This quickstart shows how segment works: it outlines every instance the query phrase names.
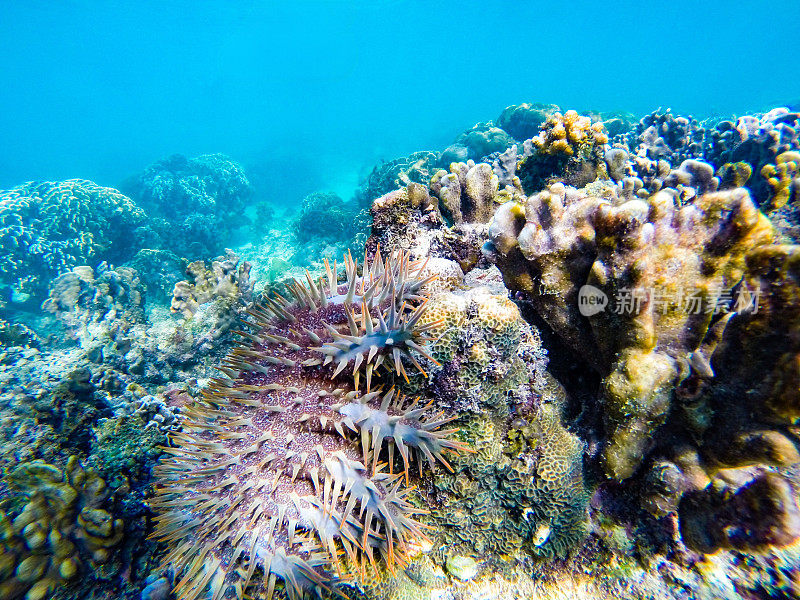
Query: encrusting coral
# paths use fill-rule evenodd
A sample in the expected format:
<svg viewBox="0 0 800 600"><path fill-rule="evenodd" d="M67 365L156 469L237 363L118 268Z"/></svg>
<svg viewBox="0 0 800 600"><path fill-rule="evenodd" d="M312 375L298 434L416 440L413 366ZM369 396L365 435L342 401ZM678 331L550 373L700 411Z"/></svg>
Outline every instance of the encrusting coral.
<svg viewBox="0 0 800 600"><path fill-rule="evenodd" d="M415 546L425 538L405 486L412 460L447 463L443 454L463 447L440 427L451 420L391 390L374 388L376 378L385 370L405 377L404 359L422 369L416 356L427 356L421 345L433 325L419 323L425 311L423 265L409 260L407 253L395 252L384 261L380 255L360 265L346 258L346 282L338 283L335 263L321 281L293 282L288 288L291 297L273 296L250 310L253 320L241 346L232 351L221 369L224 376L212 381L202 402L185 407L184 431L172 435L175 447L164 450L173 456L158 467L157 538L175 544L166 561L180 574L174 591L180 599L196 599L207 592L216 600L232 590L237 598L262 594L271 597L279 578L290 598L350 581L381 557L389 570L406 563Z"/></svg>
<svg viewBox="0 0 800 600"><path fill-rule="evenodd" d="M522 550L544 557L565 557L575 550L586 533L586 507L588 499L583 478L583 443L563 426L560 410L564 392L546 371L547 358L536 330L524 321L517 306L506 297L490 293L488 289L479 287L463 292L435 294L422 321L438 322L429 351L441 365L431 367L430 379L423 384L437 400L437 404L454 410L459 416L460 435L475 452L452 459L454 472L437 475L433 482L435 501L441 507L430 517L448 553L467 550L482 555L489 553L517 557Z"/></svg>
<svg viewBox="0 0 800 600"><path fill-rule="evenodd" d="M72 455L63 470L51 464L38 460L21 463L5 475L4 479L18 495L3 501L0 516L0 596L7 599L23 598L33 600L48 598L55 589L74 579L93 565L106 562L123 535L124 522L103 508L109 492L104 481L93 470L84 470L76 457Z"/></svg>

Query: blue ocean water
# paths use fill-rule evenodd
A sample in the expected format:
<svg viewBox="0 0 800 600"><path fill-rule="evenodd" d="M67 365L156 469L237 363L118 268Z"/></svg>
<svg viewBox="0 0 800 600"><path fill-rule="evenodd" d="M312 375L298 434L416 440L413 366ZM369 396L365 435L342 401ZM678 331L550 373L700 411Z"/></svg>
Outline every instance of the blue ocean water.
<svg viewBox="0 0 800 600"><path fill-rule="evenodd" d="M313 1L0 1L0 527L0 600L259 600L322 598L504 600L510 598L653 599L800 597L800 41L800 2L753 2Z"/></svg>
<svg viewBox="0 0 800 600"><path fill-rule="evenodd" d="M521 102L550 102L578 109L648 112L660 106L695 115L753 112L800 99L800 81L793 73L800 47L796 31L800 10L796 2L619 2L401 1L345 2L109 1L66 0L59 2L5 0L0 7L0 137L0 189L29 180L83 177L111 187L159 158L178 152L189 156L222 151L261 175L263 193L276 203L295 203L314 188L334 189L347 198L358 178L379 159L390 159L423 148L441 149L472 124L494 118L504 106Z"/></svg>

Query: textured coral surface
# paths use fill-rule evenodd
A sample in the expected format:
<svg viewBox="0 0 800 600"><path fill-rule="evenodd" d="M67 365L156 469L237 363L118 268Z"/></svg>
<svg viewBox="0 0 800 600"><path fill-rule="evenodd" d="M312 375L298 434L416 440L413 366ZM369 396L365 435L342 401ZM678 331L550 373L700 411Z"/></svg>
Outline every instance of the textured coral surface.
<svg viewBox="0 0 800 600"><path fill-rule="evenodd" d="M419 324L425 309L420 292L427 279L420 277L422 265L412 264L403 252L362 264L361 276L356 263L347 259L347 282L338 284L334 264L324 281L293 282L290 300L277 296L252 309L251 332L243 332L246 342L231 353L222 369L224 376L213 382L202 403L186 407L188 418L184 431L174 435L173 458L160 465L158 537L177 544L167 561L183 574L175 589L181 598L197 598L210 584L212 596L221 597L229 587L240 597L251 587L270 596L278 578L291 596L302 595L305 590L330 588L340 579L348 580L380 558L391 570L406 563L415 545L426 539L414 516L419 512L407 499L410 460L447 463L443 453L461 447L439 428L449 420L390 390L374 391L375 380L385 368L406 377L403 357L418 365L415 355L426 356L419 343L431 326ZM400 465L405 477L389 474Z"/></svg>

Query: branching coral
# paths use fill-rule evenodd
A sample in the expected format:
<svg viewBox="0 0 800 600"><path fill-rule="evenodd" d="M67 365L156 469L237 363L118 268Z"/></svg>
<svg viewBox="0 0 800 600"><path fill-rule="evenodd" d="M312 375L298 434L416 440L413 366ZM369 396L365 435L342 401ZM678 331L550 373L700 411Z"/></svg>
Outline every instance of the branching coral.
<svg viewBox="0 0 800 600"><path fill-rule="evenodd" d="M18 291L40 297L46 292L50 280L60 273L87 262L116 261L125 260L132 252L130 242L136 229L144 223L145 215L130 199L116 190L102 187L86 180L68 180L60 182L31 182L0 193L0 246L2 250L0 261L0 282L11 286Z"/></svg>
<svg viewBox="0 0 800 600"><path fill-rule="evenodd" d="M74 579L91 565L106 562L123 535L124 523L102 507L109 494L104 480L91 470L84 470L74 455L63 470L51 464L38 460L21 463L3 478L18 495L19 502L16 506L13 498L4 501L0 521L0 594L4 598L34 600L46 598L57 588Z"/></svg>
<svg viewBox="0 0 800 600"><path fill-rule="evenodd" d="M231 353L221 369L224 376L212 381L203 402L186 407L185 431L172 435L177 447L167 451L174 457L159 466L158 538L176 544L167 561L182 574L175 591L180 598L198 598L209 587L211 596L219 599L231 589L237 598L263 592L270 598L279 578L290 597L301 597L311 590L328 588L381 558L389 568L405 564L414 544L425 539L401 477L391 474L398 466L407 478L413 454L444 463L444 453L461 449L441 427L450 420L391 391L372 391L374 380L383 369L405 376L404 359L418 365L417 356L426 356L421 344L432 326L419 323L424 311L422 264L414 263L402 252L363 263L360 276L356 262L346 259L346 282L338 284L335 263L322 281L293 282L288 299L277 295L252 309L252 331L243 333L245 342Z"/></svg>

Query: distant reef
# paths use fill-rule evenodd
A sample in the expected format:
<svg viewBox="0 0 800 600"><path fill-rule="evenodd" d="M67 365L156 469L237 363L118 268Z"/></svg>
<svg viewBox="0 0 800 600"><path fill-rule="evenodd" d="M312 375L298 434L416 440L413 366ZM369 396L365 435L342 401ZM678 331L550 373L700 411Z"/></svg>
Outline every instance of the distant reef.
<svg viewBox="0 0 800 600"><path fill-rule="evenodd" d="M524 103L464 131L446 149L417 152L376 165L348 199L323 189L298 199L294 211L258 194L241 166L222 155L174 156L152 165L114 190L81 180L27 183L0 194L0 597L15 600L99 598L135 600L354 597L382 600L416 598L787 598L800 596L800 117L791 106L725 119L700 120L660 109L647 115L566 110L555 105Z"/></svg>

